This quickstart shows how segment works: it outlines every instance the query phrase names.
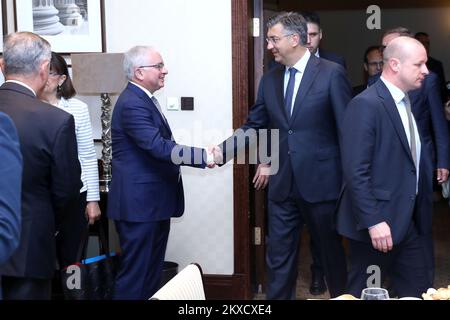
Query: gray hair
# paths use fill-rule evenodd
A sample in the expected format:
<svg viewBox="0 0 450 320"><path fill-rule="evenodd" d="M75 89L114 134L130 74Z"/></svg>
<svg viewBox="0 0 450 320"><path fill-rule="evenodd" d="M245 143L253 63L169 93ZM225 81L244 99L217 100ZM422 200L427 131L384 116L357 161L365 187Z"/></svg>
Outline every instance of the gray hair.
<svg viewBox="0 0 450 320"><path fill-rule="evenodd" d="M390 34L399 34L399 36L412 37L413 37L413 35L409 29L399 26L401 27L396 27L391 29L385 30L382 37L383 38Z"/></svg>
<svg viewBox="0 0 450 320"><path fill-rule="evenodd" d="M148 54L150 51L154 51L153 47L147 46L136 46L128 50L124 55L124 59L123 66L124 72L128 80L133 80L134 76L135 68L148 64Z"/></svg>
<svg viewBox="0 0 450 320"><path fill-rule="evenodd" d="M278 15L269 19L267 23L267 28L269 29L273 27L277 24L281 24L287 32L286 34L299 34L300 42L302 46L306 45L307 41L307 23L305 19L301 14L294 12L286 12Z"/></svg>
<svg viewBox="0 0 450 320"><path fill-rule="evenodd" d="M19 75L24 75L37 74L43 62L51 60L51 47L48 41L33 33L29 32L18 32L7 35L4 40L4 50L3 54L4 64L4 70L5 76L14 74Z"/></svg>

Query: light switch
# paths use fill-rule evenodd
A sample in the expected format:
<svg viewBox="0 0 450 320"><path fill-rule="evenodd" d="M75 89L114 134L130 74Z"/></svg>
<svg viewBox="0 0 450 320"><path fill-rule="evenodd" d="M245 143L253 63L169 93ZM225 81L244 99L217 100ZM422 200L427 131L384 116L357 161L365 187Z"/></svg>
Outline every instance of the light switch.
<svg viewBox="0 0 450 320"><path fill-rule="evenodd" d="M170 111L179 111L180 109L180 107L179 98L175 97L168 97L167 100L167 110Z"/></svg>

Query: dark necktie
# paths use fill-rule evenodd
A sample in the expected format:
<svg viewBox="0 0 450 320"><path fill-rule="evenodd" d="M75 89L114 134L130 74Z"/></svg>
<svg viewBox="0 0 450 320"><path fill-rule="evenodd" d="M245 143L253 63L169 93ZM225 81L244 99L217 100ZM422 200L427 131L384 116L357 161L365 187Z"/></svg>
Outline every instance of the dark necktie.
<svg viewBox="0 0 450 320"><path fill-rule="evenodd" d="M403 100L404 101L407 114L409 130L410 132L410 148L413 160L416 167L417 167L417 162L416 143L416 139L413 121L413 118L411 110L411 106L409 98L407 94L406 94Z"/></svg>
<svg viewBox="0 0 450 320"><path fill-rule="evenodd" d="M295 76L297 71L298 70L292 67L288 69L290 74L286 92L284 101L285 105L285 109L288 119L291 117L291 112L293 99L295 83Z"/></svg>

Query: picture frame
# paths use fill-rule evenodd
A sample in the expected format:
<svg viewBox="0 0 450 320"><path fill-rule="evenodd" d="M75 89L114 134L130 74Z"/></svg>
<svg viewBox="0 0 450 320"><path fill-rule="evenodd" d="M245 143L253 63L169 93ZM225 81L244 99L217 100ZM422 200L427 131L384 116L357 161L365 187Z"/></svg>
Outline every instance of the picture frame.
<svg viewBox="0 0 450 320"><path fill-rule="evenodd" d="M7 21L6 17L7 12L6 11L6 0L1 0L0 3L0 29L1 27L0 34L0 38L1 36L0 43L0 53L4 52L3 51L3 38L6 34L7 26Z"/></svg>
<svg viewBox="0 0 450 320"><path fill-rule="evenodd" d="M53 51L64 54L76 53L101 52L105 52L104 19L104 0L74 0L70 1L62 0L14 0L15 27L16 31L29 31L38 34L50 42Z"/></svg>

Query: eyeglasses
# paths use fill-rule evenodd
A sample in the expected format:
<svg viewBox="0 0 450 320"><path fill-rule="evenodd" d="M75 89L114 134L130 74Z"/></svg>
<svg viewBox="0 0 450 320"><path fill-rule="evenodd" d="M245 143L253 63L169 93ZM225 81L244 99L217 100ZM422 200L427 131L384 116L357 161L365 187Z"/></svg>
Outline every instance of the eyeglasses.
<svg viewBox="0 0 450 320"><path fill-rule="evenodd" d="M384 63L383 61L375 61L373 62L369 62L368 65L372 67L383 67Z"/></svg>
<svg viewBox="0 0 450 320"><path fill-rule="evenodd" d="M148 65L136 67L139 69L140 68L155 68L159 70L161 70L165 67L164 63L157 63L159 64Z"/></svg>
<svg viewBox="0 0 450 320"><path fill-rule="evenodd" d="M289 35L284 35L280 37L268 37L265 39L267 43L273 43L271 44L275 45L283 38L288 37L294 35L292 34L287 34Z"/></svg>

